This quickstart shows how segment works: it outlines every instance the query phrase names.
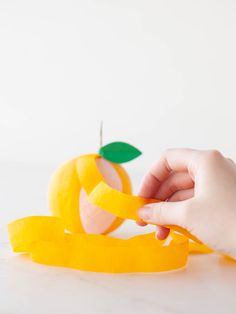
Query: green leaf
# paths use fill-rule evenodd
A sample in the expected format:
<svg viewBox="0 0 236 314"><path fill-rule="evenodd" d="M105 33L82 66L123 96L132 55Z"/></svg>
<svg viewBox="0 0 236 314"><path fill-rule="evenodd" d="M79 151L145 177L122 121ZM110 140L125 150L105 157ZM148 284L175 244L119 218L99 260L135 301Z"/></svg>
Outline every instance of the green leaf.
<svg viewBox="0 0 236 314"><path fill-rule="evenodd" d="M127 143L123 142L112 142L100 148L99 153L103 158L114 163L122 163L127 162L134 159L140 155L143 154L138 149Z"/></svg>

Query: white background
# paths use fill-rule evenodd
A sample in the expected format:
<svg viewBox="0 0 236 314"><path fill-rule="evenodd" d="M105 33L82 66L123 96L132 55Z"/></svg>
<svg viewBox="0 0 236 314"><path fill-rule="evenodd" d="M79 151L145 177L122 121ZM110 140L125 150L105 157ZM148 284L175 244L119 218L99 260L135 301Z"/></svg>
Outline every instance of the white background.
<svg viewBox="0 0 236 314"><path fill-rule="evenodd" d="M236 1L215 1L136 0L64 1L26 1L0 0L0 192L0 207L3 208L0 225L25 214L47 214L47 184L50 175L57 165L74 156L97 151L99 146L99 130L100 120L104 120L104 144L117 140L126 141L144 151L142 156L126 165L133 180L136 193L144 174L165 148L172 147L217 148L230 158L236 158L236 39Z"/></svg>
<svg viewBox="0 0 236 314"><path fill-rule="evenodd" d="M12 253L7 242L6 224L14 219L31 215L49 215L46 193L49 176L58 164L74 156L97 151L99 144L99 121L104 120L104 144L116 140L127 141L142 150L144 155L126 165L131 174L136 191L145 172L167 147L217 148L226 155L236 160L236 39L236 1L232 0L83 0L43 0L39 1L13 0L0 0L0 314L82 313L86 314L123 313L151 314L162 313L235 313L235 264L216 255L200 256L190 256L187 268L166 274L136 274L115 276L107 274L96 274L32 264L26 256L17 256ZM147 232L129 221L117 231L117 236L124 236L126 232Z"/></svg>
<svg viewBox="0 0 236 314"><path fill-rule="evenodd" d="M98 145L98 132L100 120L104 120L104 143L119 140L127 141L141 149L144 153L143 158L134 162L135 167L144 170L158 157L163 149L170 147L218 148L231 157L236 157L235 133L236 95L235 89L236 83L236 2L232 0L166 1L155 0L81 1L26 1L0 0L0 161L47 162L56 164L78 154L97 151Z"/></svg>

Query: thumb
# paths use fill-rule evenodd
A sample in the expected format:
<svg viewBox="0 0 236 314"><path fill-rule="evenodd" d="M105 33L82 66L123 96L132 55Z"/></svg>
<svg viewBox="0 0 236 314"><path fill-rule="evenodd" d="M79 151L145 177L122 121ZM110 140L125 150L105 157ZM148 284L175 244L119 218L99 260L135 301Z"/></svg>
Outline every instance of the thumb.
<svg viewBox="0 0 236 314"><path fill-rule="evenodd" d="M141 219L146 222L151 224L164 225L177 225L181 226L185 225L185 221L186 213L188 205L188 200L184 201L174 202L163 202L153 203L146 205L138 210L138 214Z"/></svg>

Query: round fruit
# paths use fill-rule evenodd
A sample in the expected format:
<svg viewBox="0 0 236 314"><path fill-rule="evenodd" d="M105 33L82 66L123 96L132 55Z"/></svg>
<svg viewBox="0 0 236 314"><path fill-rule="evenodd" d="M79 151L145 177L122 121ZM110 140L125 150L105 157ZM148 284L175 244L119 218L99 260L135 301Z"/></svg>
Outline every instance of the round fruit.
<svg viewBox="0 0 236 314"><path fill-rule="evenodd" d="M127 194L131 194L131 185L129 177L127 173L121 165L115 164L104 159L99 155L95 154L91 154L78 157L64 164L55 171L50 181L49 188L49 205L50 209L55 216L63 218L66 229L74 233L82 233L80 232L99 234L106 234L117 228L124 220L114 215L103 210L90 203L87 196L99 182L103 181L113 188Z"/></svg>

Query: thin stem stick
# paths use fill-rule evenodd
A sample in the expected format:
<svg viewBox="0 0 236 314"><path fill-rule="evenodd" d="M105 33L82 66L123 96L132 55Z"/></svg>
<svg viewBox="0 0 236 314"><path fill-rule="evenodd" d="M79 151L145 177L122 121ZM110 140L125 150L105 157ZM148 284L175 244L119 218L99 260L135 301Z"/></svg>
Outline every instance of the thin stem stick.
<svg viewBox="0 0 236 314"><path fill-rule="evenodd" d="M101 119L100 126L100 149L103 145L103 122Z"/></svg>

